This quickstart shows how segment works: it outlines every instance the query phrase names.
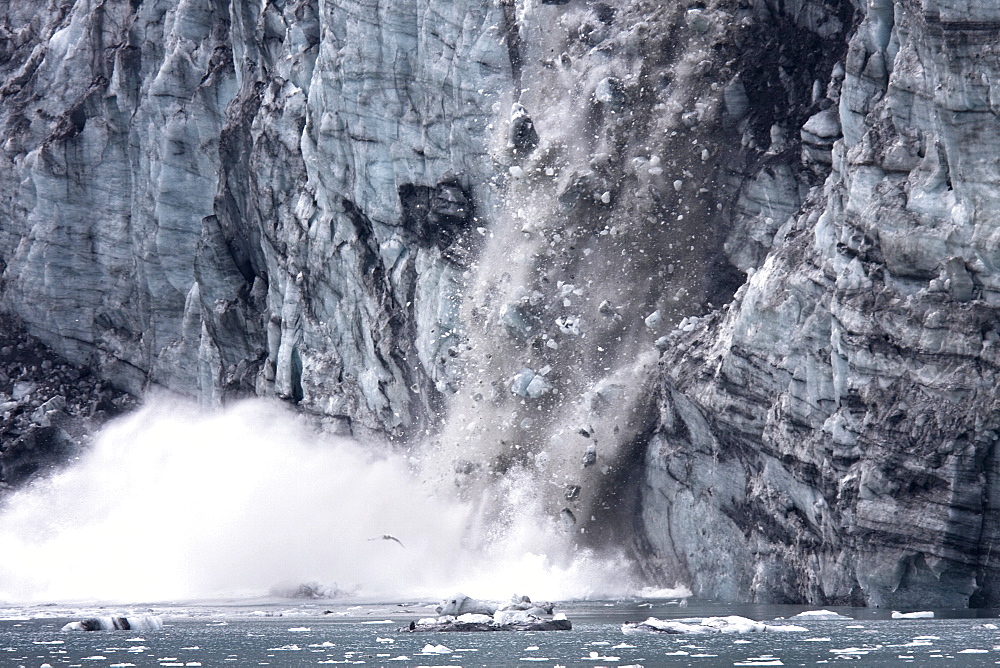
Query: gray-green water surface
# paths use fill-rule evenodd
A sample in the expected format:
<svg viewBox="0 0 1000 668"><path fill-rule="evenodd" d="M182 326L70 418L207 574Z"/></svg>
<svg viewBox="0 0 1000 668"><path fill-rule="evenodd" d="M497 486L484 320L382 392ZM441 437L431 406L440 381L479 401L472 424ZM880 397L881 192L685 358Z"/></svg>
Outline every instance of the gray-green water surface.
<svg viewBox="0 0 1000 668"><path fill-rule="evenodd" d="M992 612L936 611L934 619L891 619L889 611L834 608L852 621L778 621L807 627L807 632L694 635L624 635L620 625L654 616L662 619L736 614L765 622L806 610L801 606L734 606L693 602L684 609L673 602L604 601L567 603L558 607L575 625L569 632L411 633L398 630L419 617L434 616L427 603L370 605L335 604L320 602L295 605L271 602L255 606L243 604L161 605L132 608L67 608L48 606L0 609L0 666L107 668L170 666L265 666L288 667L330 665L407 666L808 666L856 661L864 665L974 666L1000 663L1000 625ZM154 632L105 631L91 632L61 632L62 624L84 617L117 613L155 614L163 618L164 629Z"/></svg>

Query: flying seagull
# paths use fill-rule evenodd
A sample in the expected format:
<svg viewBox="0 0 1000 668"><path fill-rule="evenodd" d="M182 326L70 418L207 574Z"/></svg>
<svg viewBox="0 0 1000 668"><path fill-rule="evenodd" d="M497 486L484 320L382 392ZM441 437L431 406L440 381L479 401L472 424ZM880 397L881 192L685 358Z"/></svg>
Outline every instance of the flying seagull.
<svg viewBox="0 0 1000 668"><path fill-rule="evenodd" d="M397 542L401 547L405 548L405 546L399 539L392 535L388 534L383 535L379 536L368 539L369 541L384 540L391 540Z"/></svg>

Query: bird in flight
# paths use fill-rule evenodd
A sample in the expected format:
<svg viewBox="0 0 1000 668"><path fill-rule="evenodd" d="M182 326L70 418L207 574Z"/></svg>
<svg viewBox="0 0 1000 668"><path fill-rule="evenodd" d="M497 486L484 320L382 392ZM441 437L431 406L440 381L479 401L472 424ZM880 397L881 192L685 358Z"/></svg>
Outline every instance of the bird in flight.
<svg viewBox="0 0 1000 668"><path fill-rule="evenodd" d="M392 535L388 534L383 535L379 536L368 539L369 541L384 540L389 540L397 542L401 547L405 548L405 545L399 539Z"/></svg>

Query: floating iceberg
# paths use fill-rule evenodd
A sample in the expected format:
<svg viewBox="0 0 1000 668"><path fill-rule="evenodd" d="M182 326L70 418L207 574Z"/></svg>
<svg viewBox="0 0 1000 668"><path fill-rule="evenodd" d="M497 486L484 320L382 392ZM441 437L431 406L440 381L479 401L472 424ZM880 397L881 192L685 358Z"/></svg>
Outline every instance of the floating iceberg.
<svg viewBox="0 0 1000 668"><path fill-rule="evenodd" d="M738 616L728 616L724 617L690 618L671 620L661 620L652 616L642 623L627 622L622 625L622 633L629 634L659 633L674 634L748 633L753 632L804 632L809 630L803 627L792 625L771 625Z"/></svg>
<svg viewBox="0 0 1000 668"><path fill-rule="evenodd" d="M910 619L933 618L935 614L931 611L920 611L905 613L897 611L892 611L891 617L894 619Z"/></svg>
<svg viewBox="0 0 1000 668"><path fill-rule="evenodd" d="M571 630L571 623L562 615L552 616L553 604L545 602L532 602L528 596L513 596L510 602L503 604L482 601L457 593L444 601L435 608L440 616L419 619L400 631L489 631L520 630L524 631Z"/></svg>
<svg viewBox="0 0 1000 668"><path fill-rule="evenodd" d="M572 630L571 622L561 613L549 618L541 618L527 611L498 611L493 615L469 613L458 616L445 616L420 619L398 630L413 632L471 632L494 631L543 631Z"/></svg>
<svg viewBox="0 0 1000 668"><path fill-rule="evenodd" d="M829 610L821 609L823 610L811 610L802 612L789 618L790 619L804 621L808 620L813 621L846 621L854 619Z"/></svg>
<svg viewBox="0 0 1000 668"><path fill-rule="evenodd" d="M148 615L141 615L133 617L116 616L110 617L94 617L68 623L62 627L62 631L88 631L111 630L156 631L163 629L163 624L159 617Z"/></svg>

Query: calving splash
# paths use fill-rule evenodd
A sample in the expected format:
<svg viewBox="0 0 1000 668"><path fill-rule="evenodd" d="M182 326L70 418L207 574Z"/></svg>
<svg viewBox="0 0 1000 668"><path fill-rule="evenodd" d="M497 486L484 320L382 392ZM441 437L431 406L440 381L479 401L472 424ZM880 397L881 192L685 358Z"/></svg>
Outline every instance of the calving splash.
<svg viewBox="0 0 1000 668"><path fill-rule="evenodd" d="M616 563L573 552L562 530L530 511L507 513L503 526L491 528L490 536L469 534L470 506L451 498L451 491L420 482L418 462L347 440L318 437L302 420L273 402L253 401L206 413L187 404L156 402L106 428L80 460L62 472L8 498L0 515L0 548L5 565L0 575L0 599L9 602L76 601L144 602L262 595L308 582L367 599L397 600L439 597L460 589L482 597L506 598L516 591L555 600L626 592Z"/></svg>

